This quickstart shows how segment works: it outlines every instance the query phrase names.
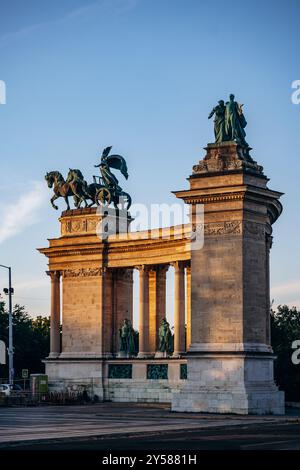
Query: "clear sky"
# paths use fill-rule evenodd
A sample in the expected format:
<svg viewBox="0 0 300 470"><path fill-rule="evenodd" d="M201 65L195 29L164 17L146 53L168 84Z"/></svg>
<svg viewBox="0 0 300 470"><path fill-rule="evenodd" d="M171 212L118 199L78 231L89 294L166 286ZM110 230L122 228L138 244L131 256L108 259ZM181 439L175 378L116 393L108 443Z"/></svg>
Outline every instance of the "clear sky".
<svg viewBox="0 0 300 470"><path fill-rule="evenodd" d="M0 105L0 152L1 162L0 185L0 263L12 265L16 293L15 301L26 305L32 314L49 314L49 280L45 274L46 260L35 248L47 245L47 238L59 235L58 214L49 205L50 194L43 179L46 171L59 170L65 176L69 167L80 168L88 180L94 172L93 166L98 160L103 146L114 145L115 151L125 156L128 162L130 177L124 186L132 195L135 202L152 203L175 202L170 191L187 188L186 179L195 163L204 155L203 147L213 140L212 122L206 117L219 98L227 99L229 93L234 92L238 101L242 102L247 120L247 140L253 148L252 155L264 167L272 188L283 192L284 213L274 227L274 245L272 251L272 295L276 302L300 306L299 241L300 222L299 209L299 136L300 106L291 103L292 81L300 79L299 56L300 0L228 1L188 0L23 0L0 0L0 79L6 83L6 105ZM6 285L6 274L3 270L0 274L0 289Z"/></svg>

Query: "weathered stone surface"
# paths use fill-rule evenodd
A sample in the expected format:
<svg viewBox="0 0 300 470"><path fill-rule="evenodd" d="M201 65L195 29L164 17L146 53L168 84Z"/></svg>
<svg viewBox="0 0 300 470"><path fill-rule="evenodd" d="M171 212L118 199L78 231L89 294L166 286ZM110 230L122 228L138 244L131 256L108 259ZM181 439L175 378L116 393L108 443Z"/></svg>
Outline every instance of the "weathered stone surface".
<svg viewBox="0 0 300 470"><path fill-rule="evenodd" d="M191 342L188 355L188 381L179 394L174 394L173 409L179 411L194 411L252 413L283 413L283 396L276 388L273 379L273 358L271 354L269 327L269 255L271 226L283 209L278 201L281 194L267 189L267 180L259 166L240 155L238 145L227 144L209 145L202 165L195 167L190 180L190 190L174 193L192 206L192 223L195 228L200 223L204 236L203 248L191 250ZM204 223L198 216L202 209L198 204L204 204ZM258 359L257 354L264 351L265 356ZM266 398L269 392L270 403Z"/></svg>

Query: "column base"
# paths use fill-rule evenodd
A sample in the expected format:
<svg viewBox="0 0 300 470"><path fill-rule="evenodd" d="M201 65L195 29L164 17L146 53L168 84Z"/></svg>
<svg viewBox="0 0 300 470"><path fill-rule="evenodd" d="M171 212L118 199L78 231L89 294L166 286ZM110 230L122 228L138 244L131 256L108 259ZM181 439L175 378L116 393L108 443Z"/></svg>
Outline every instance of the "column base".
<svg viewBox="0 0 300 470"><path fill-rule="evenodd" d="M48 359L57 359L60 355L62 353L58 352L50 352L47 358Z"/></svg>
<svg viewBox="0 0 300 470"><path fill-rule="evenodd" d="M168 356L166 352L158 351L156 352L154 357L157 358L167 358Z"/></svg>
<svg viewBox="0 0 300 470"><path fill-rule="evenodd" d="M185 356L186 355L185 351L180 352L174 351L172 355L173 358L180 358Z"/></svg>
<svg viewBox="0 0 300 470"><path fill-rule="evenodd" d="M172 410L180 412L232 413L239 414L285 414L284 397L284 392L278 391L273 379L273 365L274 355L247 355L213 354L206 354L188 358L188 373L187 382L181 390L172 394Z"/></svg>
<svg viewBox="0 0 300 470"><path fill-rule="evenodd" d="M155 355L153 353L139 352L137 356L137 358L148 359L146 358L151 358Z"/></svg>

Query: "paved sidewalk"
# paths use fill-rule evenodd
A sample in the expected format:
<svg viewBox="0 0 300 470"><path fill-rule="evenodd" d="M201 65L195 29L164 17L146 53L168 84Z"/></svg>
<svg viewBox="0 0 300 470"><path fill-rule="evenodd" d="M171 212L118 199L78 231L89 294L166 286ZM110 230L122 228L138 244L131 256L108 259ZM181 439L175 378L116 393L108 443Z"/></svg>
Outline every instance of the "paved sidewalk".
<svg viewBox="0 0 300 470"><path fill-rule="evenodd" d="M165 433L238 426L266 424L300 423L300 410L290 410L291 415L281 416L248 416L176 413L171 413L169 405L102 403L97 405L77 406L53 406L0 408L0 448L5 448L26 443L31 444L53 442L60 440L80 440L90 438L113 437L135 435L150 435Z"/></svg>

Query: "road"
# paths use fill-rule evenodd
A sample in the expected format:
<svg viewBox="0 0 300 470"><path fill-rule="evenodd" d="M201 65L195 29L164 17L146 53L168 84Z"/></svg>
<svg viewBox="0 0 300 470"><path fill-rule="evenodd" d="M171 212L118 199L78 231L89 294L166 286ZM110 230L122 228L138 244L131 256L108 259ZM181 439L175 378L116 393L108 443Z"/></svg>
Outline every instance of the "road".
<svg viewBox="0 0 300 470"><path fill-rule="evenodd" d="M85 450L164 450L244 449L243 450L300 449L300 417L299 410L280 417L268 416L264 417L227 415L172 413L167 405L130 404L102 403L97 405L79 406L59 406L2 408L0 412L0 450L46 450L68 450L72 449Z"/></svg>

